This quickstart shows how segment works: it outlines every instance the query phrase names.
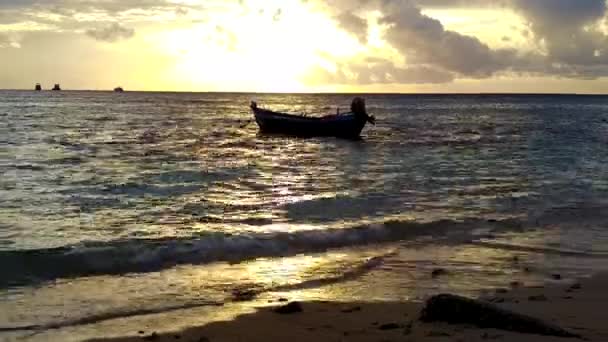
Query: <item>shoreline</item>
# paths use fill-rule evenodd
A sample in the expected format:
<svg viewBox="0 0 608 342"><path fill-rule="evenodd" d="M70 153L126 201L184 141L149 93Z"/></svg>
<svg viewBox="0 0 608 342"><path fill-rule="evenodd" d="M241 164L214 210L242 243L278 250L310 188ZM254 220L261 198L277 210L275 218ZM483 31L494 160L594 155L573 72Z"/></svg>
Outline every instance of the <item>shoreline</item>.
<svg viewBox="0 0 608 342"><path fill-rule="evenodd" d="M129 337L88 340L90 342L181 341L209 342L214 341L272 341L276 340L305 341L516 341L573 341L578 339L518 333L494 329L482 329L465 325L451 325L443 323L423 323L419 319L424 303L412 302L378 302L374 303L310 302L298 303L301 311L285 314L275 312L276 308L285 306L288 301L275 301L272 307L262 307L253 313L240 315L233 320L216 322L175 332L159 334L134 328L134 334ZM500 288L477 298L502 308L534 317L578 334L591 341L608 341L608 327L604 323L603 307L608 299L608 273L600 273L590 278L574 282L561 280L561 276L555 275L542 286L528 287L513 282L510 288ZM297 309L298 305L290 304Z"/></svg>

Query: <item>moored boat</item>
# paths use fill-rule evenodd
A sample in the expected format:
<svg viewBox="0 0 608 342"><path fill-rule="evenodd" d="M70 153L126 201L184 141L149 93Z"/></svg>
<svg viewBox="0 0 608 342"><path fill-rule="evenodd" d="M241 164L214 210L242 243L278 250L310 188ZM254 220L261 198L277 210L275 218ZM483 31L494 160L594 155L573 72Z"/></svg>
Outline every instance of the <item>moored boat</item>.
<svg viewBox="0 0 608 342"><path fill-rule="evenodd" d="M53 88L51 89L54 91L61 91L61 89L60 84L55 84Z"/></svg>
<svg viewBox="0 0 608 342"><path fill-rule="evenodd" d="M262 133L270 133L283 134L303 137L324 136L330 136L349 139L357 139L367 122L375 125L375 118L367 114L364 100L360 98L355 98L352 103L350 113L313 117L283 113L260 108L258 107L256 102L252 102L250 106L254 114L256 122L259 128Z"/></svg>
<svg viewBox="0 0 608 342"><path fill-rule="evenodd" d="M119 86L119 87L114 88L114 92L120 92L120 93L124 92L124 89L123 88Z"/></svg>
<svg viewBox="0 0 608 342"><path fill-rule="evenodd" d="M36 83L35 87L35 91L41 91L42 89L42 87L40 83Z"/></svg>

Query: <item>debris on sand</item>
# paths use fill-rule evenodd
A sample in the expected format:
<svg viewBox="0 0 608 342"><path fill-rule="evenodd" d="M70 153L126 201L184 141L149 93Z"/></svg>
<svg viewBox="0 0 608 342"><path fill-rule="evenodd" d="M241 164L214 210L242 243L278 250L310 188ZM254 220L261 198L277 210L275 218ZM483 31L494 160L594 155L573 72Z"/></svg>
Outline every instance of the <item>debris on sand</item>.
<svg viewBox="0 0 608 342"><path fill-rule="evenodd" d="M274 309L274 312L280 314L289 314L298 313L303 311L302 306L299 302L292 302L282 306L280 306Z"/></svg>
<svg viewBox="0 0 608 342"><path fill-rule="evenodd" d="M424 322L444 322L452 324L470 324L482 328L491 328L517 332L541 335L564 337L575 337L580 338L580 335L575 334L552 324L533 317L524 315L500 308L494 305L484 302L450 294L441 294L428 299L421 315L420 320Z"/></svg>

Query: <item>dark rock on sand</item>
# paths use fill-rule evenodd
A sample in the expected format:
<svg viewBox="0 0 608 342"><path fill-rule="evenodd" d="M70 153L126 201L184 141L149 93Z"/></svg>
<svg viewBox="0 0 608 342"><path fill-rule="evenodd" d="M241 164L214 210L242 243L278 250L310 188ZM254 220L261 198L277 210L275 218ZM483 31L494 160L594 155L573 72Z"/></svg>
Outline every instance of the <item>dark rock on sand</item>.
<svg viewBox="0 0 608 342"><path fill-rule="evenodd" d="M355 306L357 307L349 308L345 309L340 312L347 313L353 313L351 312L361 311L361 307L359 306Z"/></svg>
<svg viewBox="0 0 608 342"><path fill-rule="evenodd" d="M410 321L409 323L405 325L403 333L403 335L407 335L411 334L412 330L413 322Z"/></svg>
<svg viewBox="0 0 608 342"><path fill-rule="evenodd" d="M563 277L559 274L553 274L551 275L552 279L557 280L561 280L562 278Z"/></svg>
<svg viewBox="0 0 608 342"><path fill-rule="evenodd" d="M451 324L470 324L482 328L491 328L524 333L553 336L566 337L580 337L580 336L552 324L533 317L509 311L488 303L459 296L447 294L441 294L428 299L421 315L420 320L424 322L445 322Z"/></svg>
<svg viewBox="0 0 608 342"><path fill-rule="evenodd" d="M303 311L302 306L299 302L292 302L282 306L278 307L274 309L274 312L280 314L289 314L298 313Z"/></svg>
<svg viewBox="0 0 608 342"><path fill-rule="evenodd" d="M148 341L153 341L158 339L159 337L157 333L155 332L154 332L150 335L142 338L145 340Z"/></svg>
<svg viewBox="0 0 608 342"><path fill-rule="evenodd" d="M250 289L234 289L232 292L233 301L249 301L254 299L258 294L258 292L254 290Z"/></svg>
<svg viewBox="0 0 608 342"><path fill-rule="evenodd" d="M286 298L280 298L279 297L278 302L286 302L289 300Z"/></svg>
<svg viewBox="0 0 608 342"><path fill-rule="evenodd" d="M442 268L437 268L432 271L431 276L434 278L444 275L446 275L448 273L447 270L446 270Z"/></svg>

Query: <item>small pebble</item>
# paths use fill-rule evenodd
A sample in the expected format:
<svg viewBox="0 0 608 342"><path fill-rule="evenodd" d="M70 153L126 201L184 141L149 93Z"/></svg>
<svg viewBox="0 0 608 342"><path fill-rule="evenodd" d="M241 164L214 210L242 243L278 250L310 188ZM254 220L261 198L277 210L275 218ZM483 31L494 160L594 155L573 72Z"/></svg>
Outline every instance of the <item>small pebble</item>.
<svg viewBox="0 0 608 342"><path fill-rule="evenodd" d="M431 276L434 278L439 277L439 276L447 274L447 271L445 269L441 268L437 268L432 271Z"/></svg>
<svg viewBox="0 0 608 342"><path fill-rule="evenodd" d="M541 294L542 295L537 295L529 296L528 299L530 301L547 301L547 297L546 296Z"/></svg>
<svg viewBox="0 0 608 342"><path fill-rule="evenodd" d="M379 330L392 330L400 328L400 327L398 324L394 323L386 323L388 324L383 324L378 327Z"/></svg>

